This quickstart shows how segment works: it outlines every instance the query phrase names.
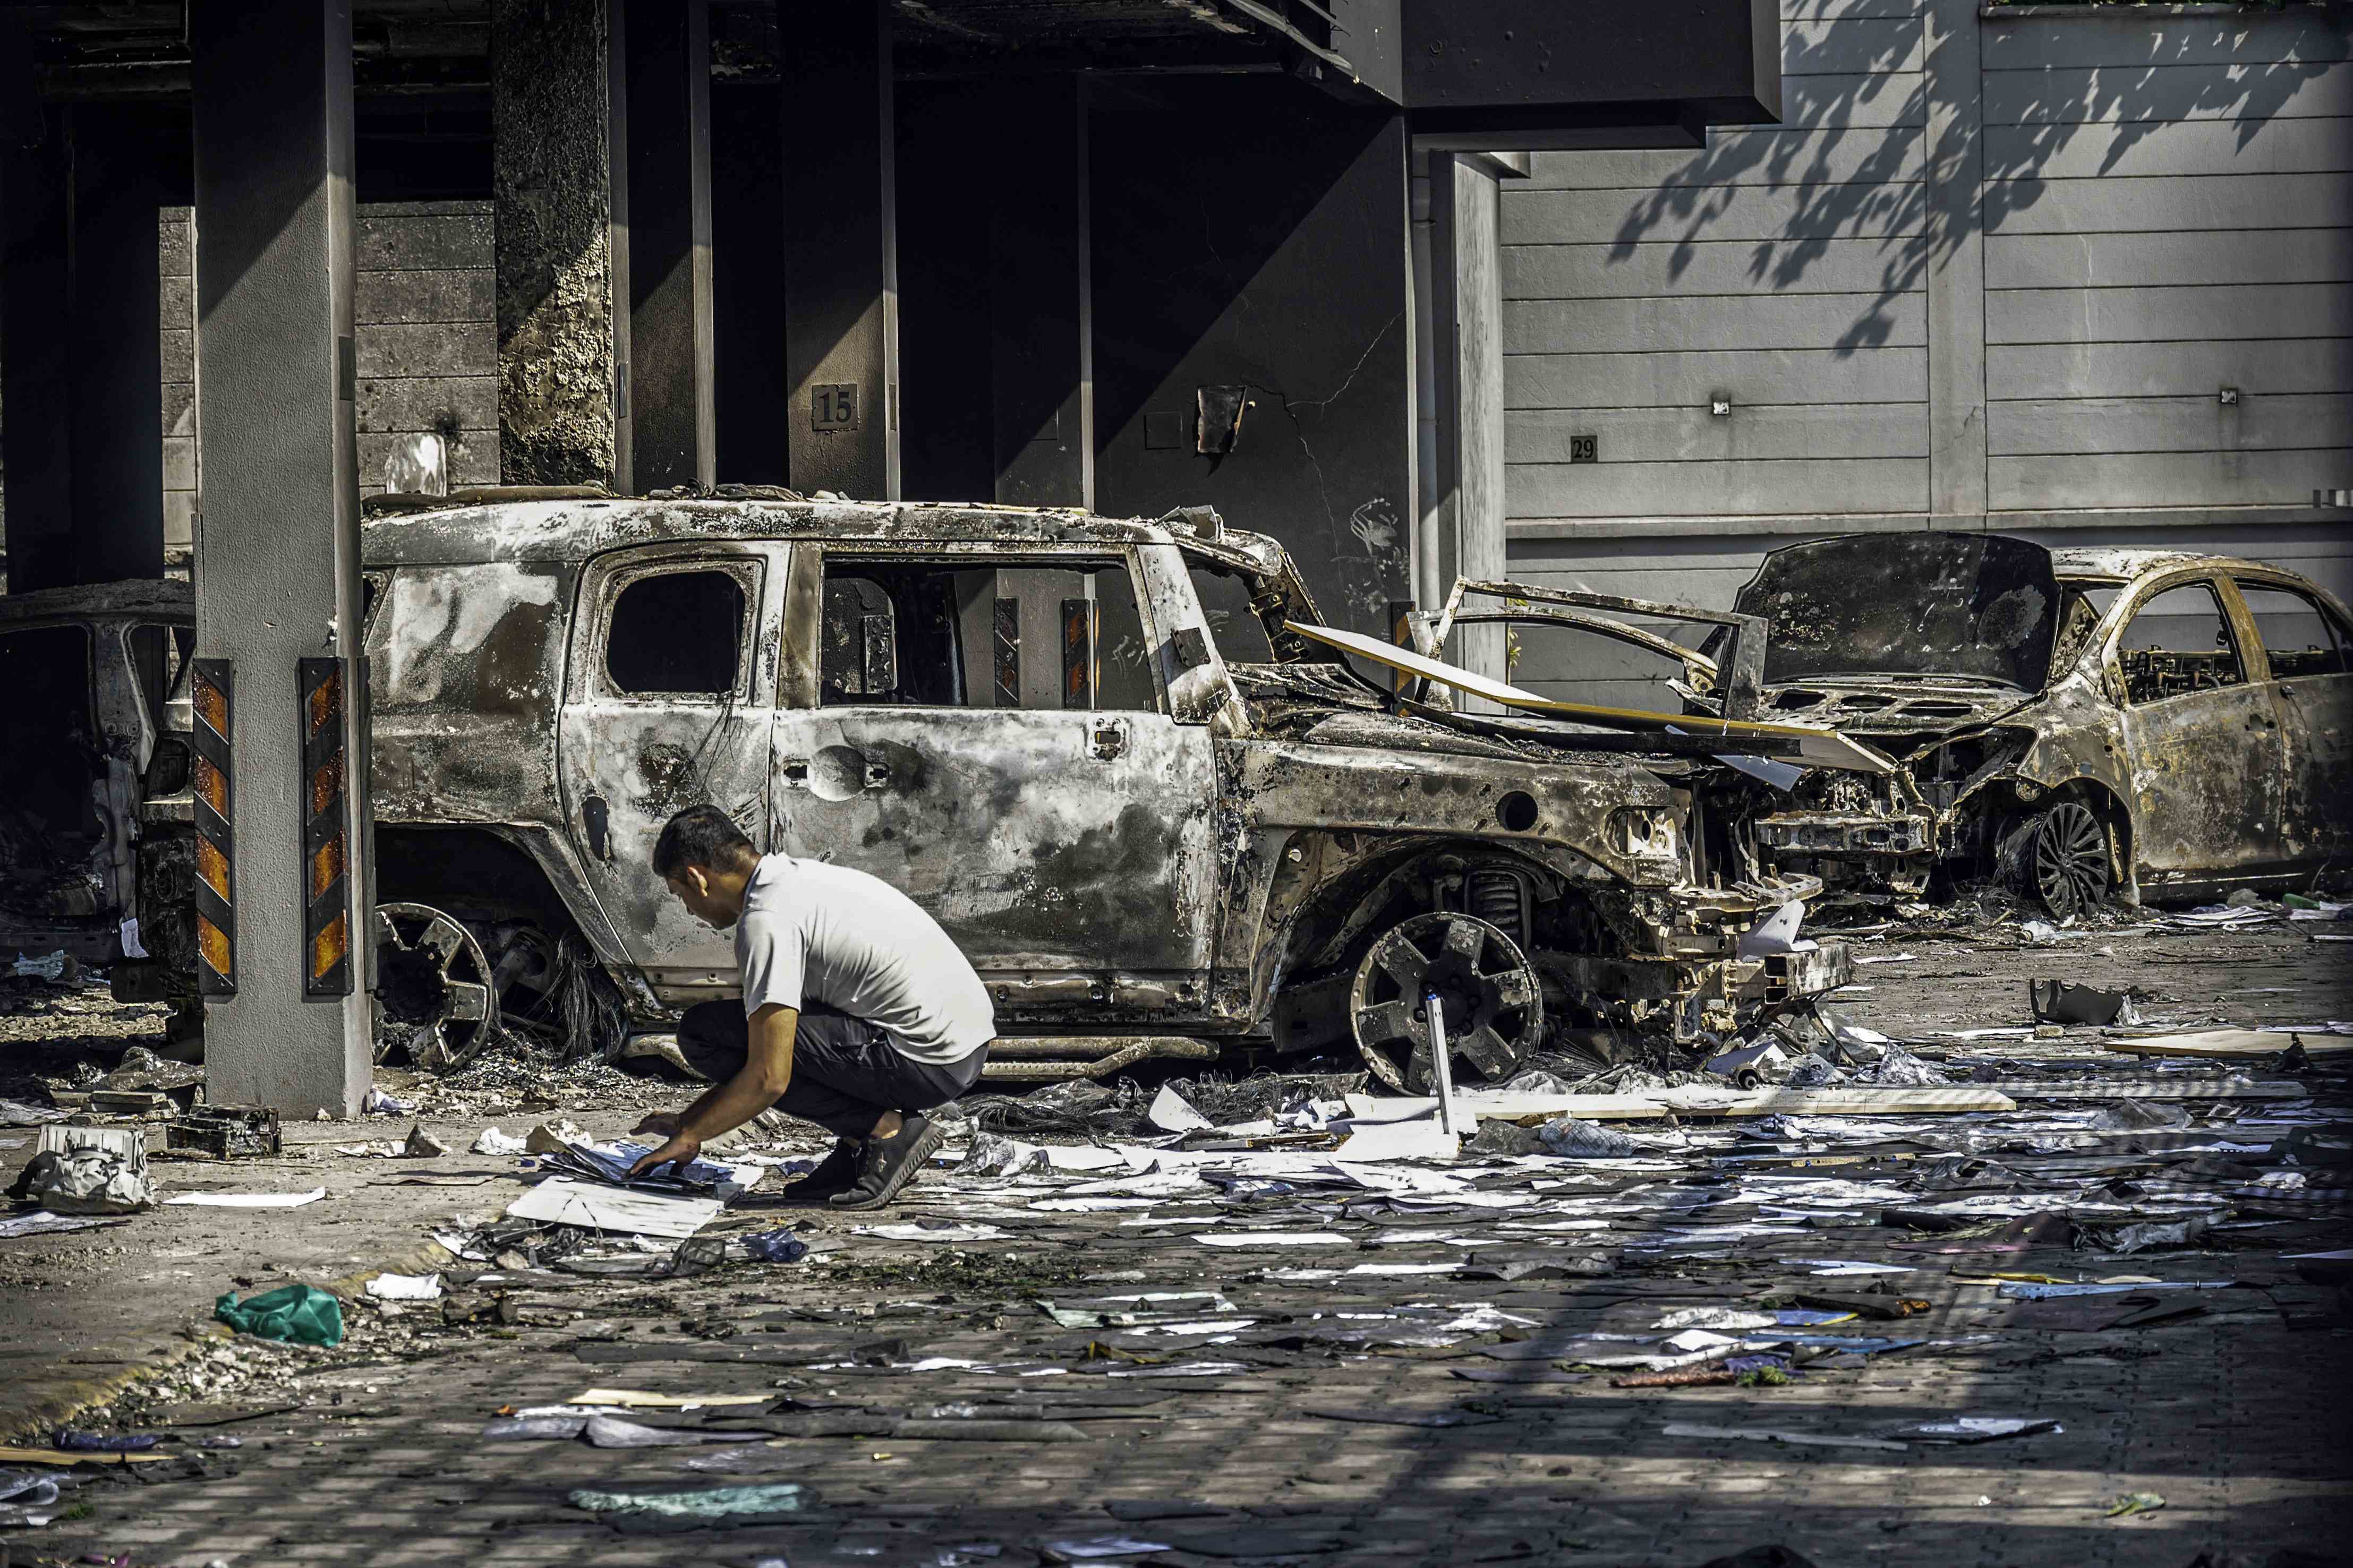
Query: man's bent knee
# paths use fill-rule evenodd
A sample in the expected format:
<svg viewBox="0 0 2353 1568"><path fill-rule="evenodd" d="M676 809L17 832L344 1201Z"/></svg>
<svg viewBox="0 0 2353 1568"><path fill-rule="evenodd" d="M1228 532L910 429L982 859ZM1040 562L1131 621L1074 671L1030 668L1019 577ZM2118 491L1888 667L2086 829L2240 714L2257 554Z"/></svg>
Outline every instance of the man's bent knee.
<svg viewBox="0 0 2353 1568"><path fill-rule="evenodd" d="M713 1081L724 1081L743 1068L748 1052L748 1026L737 1001L717 1000L690 1005L682 1015L677 1034L681 1054L694 1069Z"/></svg>

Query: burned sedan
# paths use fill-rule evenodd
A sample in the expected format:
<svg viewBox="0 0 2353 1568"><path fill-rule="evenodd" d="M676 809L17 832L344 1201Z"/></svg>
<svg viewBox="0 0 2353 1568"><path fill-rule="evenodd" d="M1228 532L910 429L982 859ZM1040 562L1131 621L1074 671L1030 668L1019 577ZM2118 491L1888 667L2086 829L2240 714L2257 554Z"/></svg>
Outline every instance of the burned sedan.
<svg viewBox="0 0 2353 1568"><path fill-rule="evenodd" d="M1397 695L1290 629L1319 619L1281 546L1192 511L1158 524L1011 509L748 500L571 500L455 505L368 524L366 650L374 723L378 1047L431 1067L460 1062L509 1020L552 1023L577 1048L659 1036L681 1007L733 985L730 948L668 898L648 858L661 823L686 804L717 801L766 847L867 869L910 891L961 944L991 990L1007 1039L988 1066L998 1079L1089 1076L1150 1055L1207 1057L1234 1044L1289 1052L1355 1042L1388 1082L1419 1089L1431 1072L1433 1008L1464 1077L1495 1079L1565 1030L1595 1029L1665 1052L1816 995L1846 977L1842 949L1742 953L1744 933L1820 884L1806 875L1724 883L1694 829L1693 790L1625 750L1513 736L1402 711Z"/></svg>
<svg viewBox="0 0 2353 1568"><path fill-rule="evenodd" d="M1834 886L1911 892L1972 878L1999 877L2062 918L2114 894L2131 901L2205 898L2230 888L2303 886L2353 853L2353 624L2341 602L2295 574L2242 560L2149 550L2055 550L2001 535L1918 533L1819 540L1772 552L1736 605L1771 623L1764 699L1772 712L1836 727L1903 760L1890 778L1810 773L1788 806L1756 824L1762 852L1783 869L1813 872Z"/></svg>

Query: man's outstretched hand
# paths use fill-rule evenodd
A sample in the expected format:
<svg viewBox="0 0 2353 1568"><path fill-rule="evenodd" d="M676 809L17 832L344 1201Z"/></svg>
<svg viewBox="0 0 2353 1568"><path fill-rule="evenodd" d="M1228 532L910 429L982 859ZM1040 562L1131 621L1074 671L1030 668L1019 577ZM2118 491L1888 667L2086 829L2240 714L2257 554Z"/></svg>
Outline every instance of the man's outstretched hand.
<svg viewBox="0 0 2353 1568"><path fill-rule="evenodd" d="M702 1139L681 1130L670 1131L666 1142L637 1162L628 1173L632 1178L647 1175L662 1166L674 1163L681 1168L698 1156L702 1148ZM659 1121L675 1122L675 1118L657 1117L648 1119L649 1122ZM659 1131L664 1130L642 1125L638 1131Z"/></svg>
<svg viewBox="0 0 2353 1568"><path fill-rule="evenodd" d="M682 1113L655 1112L644 1117L632 1131L632 1135L651 1135L665 1139L675 1137L680 1131L683 1121Z"/></svg>

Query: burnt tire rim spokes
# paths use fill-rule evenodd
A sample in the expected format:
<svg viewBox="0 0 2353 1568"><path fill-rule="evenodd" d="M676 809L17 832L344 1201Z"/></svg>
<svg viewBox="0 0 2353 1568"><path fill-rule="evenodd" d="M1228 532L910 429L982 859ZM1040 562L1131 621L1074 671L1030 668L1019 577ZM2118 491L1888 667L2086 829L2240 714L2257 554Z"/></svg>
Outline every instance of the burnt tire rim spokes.
<svg viewBox="0 0 2353 1568"><path fill-rule="evenodd" d="M1409 918L1377 938L1360 963L1351 994L1351 1023L1359 1049L1374 1074L1390 1088L1410 1093L1430 1093L1434 1086L1431 1021L1426 998L1435 994L1440 1003L1453 1078L1493 1082L1508 1078L1541 1037L1543 1015L1540 983L1524 952L1502 929L1472 915L1438 911Z"/></svg>
<svg viewBox="0 0 2353 1568"><path fill-rule="evenodd" d="M2030 862L2036 892L2053 914L2072 915L2097 902L2106 893L2110 857L2105 832L2094 813L2080 803L2063 802L2045 812L2033 838Z"/></svg>
<svg viewBox="0 0 2353 1568"><path fill-rule="evenodd" d="M465 926L443 911L421 904L388 903L375 909L376 982L373 1003L375 1059L381 1064L396 1049L405 1049L412 1067L440 1074L457 1069L480 1051L497 1032L498 1008L491 980L492 969L479 941Z"/></svg>

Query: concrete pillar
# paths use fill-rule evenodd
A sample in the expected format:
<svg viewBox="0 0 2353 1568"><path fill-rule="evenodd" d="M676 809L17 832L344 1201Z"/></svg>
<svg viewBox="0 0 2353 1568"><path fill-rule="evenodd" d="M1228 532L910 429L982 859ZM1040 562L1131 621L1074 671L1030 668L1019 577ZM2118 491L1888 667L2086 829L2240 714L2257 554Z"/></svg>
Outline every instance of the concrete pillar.
<svg viewBox="0 0 2353 1568"><path fill-rule="evenodd" d="M1975 0L1931 0L1926 9L1926 198L1929 210L1928 235L1948 237L1929 257L1925 281L1927 346L1930 510L1935 521L1962 527L1984 527L1989 497L1988 430L1986 421L1987 336L1984 288L1982 84L1979 11Z"/></svg>
<svg viewBox="0 0 2353 1568"><path fill-rule="evenodd" d="M996 501L1019 506L1093 506L1093 426L1086 110L1082 81L1074 77L999 86L991 130L1008 154L995 166L991 208L991 347Z"/></svg>
<svg viewBox="0 0 2353 1568"><path fill-rule="evenodd" d="M491 59L501 479L510 485L603 484L622 494L632 490L627 121L627 84L621 40L624 0L492 0Z"/></svg>
<svg viewBox="0 0 2353 1568"><path fill-rule="evenodd" d="M1452 378L1451 463L1455 482L1454 570L1461 577L1493 581L1507 575L1503 365L1498 239L1499 186L1494 174L1477 157L1456 154L1440 159L1449 169ZM1506 678L1505 629L1490 626L1465 628L1451 649L1467 668L1499 679ZM1451 592L1451 577L1440 586Z"/></svg>
<svg viewBox="0 0 2353 1568"><path fill-rule="evenodd" d="M311 996L317 936L331 911L364 933L370 881L364 826L370 755L361 701L344 700L327 735L343 742L345 790L332 816L314 818L302 666L324 656L357 663L361 587L353 398L352 21L349 0L198 0L190 16L195 162L197 426L205 458L195 573L198 658L228 660L234 681L230 812L236 991L207 999L207 1095L216 1102L265 1104L298 1115L356 1112L371 1078L370 1034L364 942L344 966L349 994ZM322 821L350 849L339 865L312 853ZM343 873L322 886L312 879L321 868Z"/></svg>
<svg viewBox="0 0 2353 1568"><path fill-rule="evenodd" d="M889 9L886 0L840 0L835 5L791 7L782 30L783 158L786 219L783 258L786 310L789 484L806 493L823 489L861 500L896 500L901 495L893 110Z"/></svg>
<svg viewBox="0 0 2353 1568"><path fill-rule="evenodd" d="M5 224L5 266L0 266L0 466L5 466L8 588L13 594L67 584L75 580L72 527L72 347L69 301L69 172L60 112L51 111L45 140L35 145L12 145L0 162L0 217Z"/></svg>
<svg viewBox="0 0 2353 1568"><path fill-rule="evenodd" d="M74 580L86 583L161 576L164 569L164 472L158 209L185 199L185 111L135 105L87 104L73 110L73 249L69 311L73 350L72 449Z"/></svg>
<svg viewBox="0 0 2353 1568"><path fill-rule="evenodd" d="M708 0L663 0L634 6L627 16L630 310L629 350L634 483L642 490L717 482Z"/></svg>
<svg viewBox="0 0 2353 1568"><path fill-rule="evenodd" d="M1525 154L1461 153L1431 149L1419 153L1415 195L1418 429L1423 459L1420 516L1414 551L1416 595L1424 609L1440 608L1458 577L1493 581L1508 575L1499 230L1501 178L1526 175ZM1454 662L1502 679L1507 671L1506 641L1503 627L1467 627L1449 640Z"/></svg>

